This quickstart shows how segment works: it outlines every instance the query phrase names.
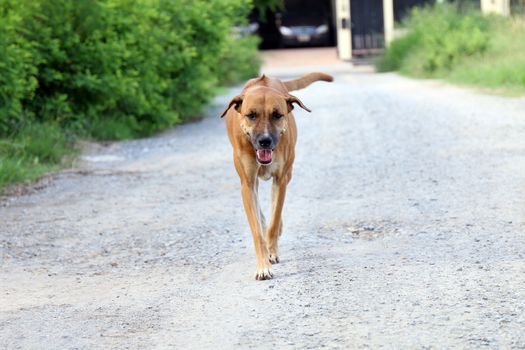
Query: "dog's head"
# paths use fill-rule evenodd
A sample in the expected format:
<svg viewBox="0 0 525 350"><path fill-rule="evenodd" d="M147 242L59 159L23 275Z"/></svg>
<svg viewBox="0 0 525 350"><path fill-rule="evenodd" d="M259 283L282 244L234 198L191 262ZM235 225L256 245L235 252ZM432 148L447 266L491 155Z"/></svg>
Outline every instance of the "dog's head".
<svg viewBox="0 0 525 350"><path fill-rule="evenodd" d="M240 127L250 140L256 153L256 157L258 162L263 165L267 165L271 163L273 159L273 152L287 128L289 116L294 107L294 102L302 108L309 112L311 111L296 97L289 94L284 94L278 91L268 87L259 87L248 91L243 95L239 95L233 98L221 116L222 118L232 106L238 113Z"/></svg>

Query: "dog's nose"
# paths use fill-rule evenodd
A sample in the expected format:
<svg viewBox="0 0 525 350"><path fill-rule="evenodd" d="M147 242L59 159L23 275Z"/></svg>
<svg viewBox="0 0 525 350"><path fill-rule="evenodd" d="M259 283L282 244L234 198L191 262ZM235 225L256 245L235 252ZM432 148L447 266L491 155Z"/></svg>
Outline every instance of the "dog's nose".
<svg viewBox="0 0 525 350"><path fill-rule="evenodd" d="M270 147L272 143L272 139L269 137L261 137L258 142L260 146L260 147L264 148L268 148Z"/></svg>

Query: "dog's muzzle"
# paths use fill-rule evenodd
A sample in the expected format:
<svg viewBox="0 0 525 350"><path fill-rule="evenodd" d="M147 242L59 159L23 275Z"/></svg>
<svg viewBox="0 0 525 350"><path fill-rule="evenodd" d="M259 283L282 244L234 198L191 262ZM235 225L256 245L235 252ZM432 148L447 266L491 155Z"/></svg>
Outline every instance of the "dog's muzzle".
<svg viewBox="0 0 525 350"><path fill-rule="evenodd" d="M273 157L273 152L275 145L274 137L268 134L257 137L255 144L256 153L256 157L258 162L263 165L268 165L272 163Z"/></svg>

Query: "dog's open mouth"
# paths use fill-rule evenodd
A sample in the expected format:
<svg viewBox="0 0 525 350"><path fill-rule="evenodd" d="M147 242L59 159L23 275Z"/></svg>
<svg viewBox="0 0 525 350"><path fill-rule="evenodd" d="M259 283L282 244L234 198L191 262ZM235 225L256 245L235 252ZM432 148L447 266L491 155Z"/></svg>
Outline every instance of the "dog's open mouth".
<svg viewBox="0 0 525 350"><path fill-rule="evenodd" d="M271 163L272 162L273 150L269 149L257 149L256 152L256 157L258 162L263 165L267 165Z"/></svg>

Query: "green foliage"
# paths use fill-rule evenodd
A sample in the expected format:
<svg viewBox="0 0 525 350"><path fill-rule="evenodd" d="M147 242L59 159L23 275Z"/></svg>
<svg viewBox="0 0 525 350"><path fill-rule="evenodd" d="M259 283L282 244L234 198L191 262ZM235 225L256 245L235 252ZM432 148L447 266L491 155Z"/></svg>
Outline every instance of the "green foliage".
<svg viewBox="0 0 525 350"><path fill-rule="evenodd" d="M480 54L486 50L489 38L488 33L488 20L476 11L459 11L458 6L450 4L443 3L421 8L413 9L411 15L402 25L407 31L406 35L393 41L378 62L378 68L383 71L390 70L397 70L408 71L412 74L423 76L431 76L445 70L449 70L464 57Z"/></svg>
<svg viewBox="0 0 525 350"><path fill-rule="evenodd" d="M400 38L393 41L383 55L379 57L375 63L378 71L383 72L396 70L400 70L406 58L415 48L420 42L420 38L417 33L411 32Z"/></svg>
<svg viewBox="0 0 525 350"><path fill-rule="evenodd" d="M266 21L266 16L267 12L275 12L279 10L283 10L285 8L284 1L285 0L253 0L253 4L255 9L256 9L259 14L260 20L265 21Z"/></svg>
<svg viewBox="0 0 525 350"><path fill-rule="evenodd" d="M117 140L132 139L141 135L136 132L137 128L135 119L131 118L127 120L124 118L96 118L91 121L89 132L92 137L98 140Z"/></svg>
<svg viewBox="0 0 525 350"><path fill-rule="evenodd" d="M187 117L198 114L209 100L220 81L232 81L235 77L222 78L224 70L215 68L225 62L241 65L242 70L253 72L258 68L254 44L246 39L238 45L244 55L233 55L230 50L236 46L231 36L232 24L242 21L250 7L248 0L177 0L0 0L0 82L1 89L0 132L5 135L23 126L24 121L56 121L62 126L82 131L93 130L95 136L120 137L116 134L100 132L101 125L128 125L123 137L146 135L182 121Z"/></svg>
<svg viewBox="0 0 525 350"><path fill-rule="evenodd" d="M490 42L487 50L483 56L477 57L467 58L453 70L449 73L447 77L454 82L470 84L482 86L497 90L501 92L513 94L525 94L525 20L523 17L509 18L503 18L493 17L491 23Z"/></svg>
<svg viewBox="0 0 525 350"><path fill-rule="evenodd" d="M379 62L379 68L383 70L396 69L406 70L407 65L413 74L424 76L432 76L442 71L449 70L459 63L463 57L481 54L486 50L489 40L487 19L475 11L459 12L456 6L444 3L422 8L415 8L408 19L404 24L408 32L406 36L394 41L387 50L385 55Z"/></svg>
<svg viewBox="0 0 525 350"><path fill-rule="evenodd" d="M31 48L31 43L18 33L24 13L24 7L16 0L0 0L0 136L5 134L17 128L21 124L24 119L26 111L24 110L23 101L32 98L38 82L34 76L36 73L36 67L33 62L34 59Z"/></svg>
<svg viewBox="0 0 525 350"><path fill-rule="evenodd" d="M216 67L215 73L219 78L220 85L227 85L243 81L258 75L261 61L257 49L260 39L254 36L247 36L249 37L237 38L231 38L228 42L227 48L223 53L221 57L220 62Z"/></svg>
<svg viewBox="0 0 525 350"><path fill-rule="evenodd" d="M524 17L506 18L495 16L483 16L477 11L464 6L458 11L458 6L447 4L438 4L424 9L415 9L409 19L403 24L407 31L406 35L393 41L384 54L375 64L380 71L398 70L405 74L422 77L443 77L459 83L473 84L500 90L521 93L525 92L525 21Z"/></svg>
<svg viewBox="0 0 525 350"><path fill-rule="evenodd" d="M56 164L60 161L66 133L71 132L82 137L101 139L126 139L150 134L198 115L217 90L219 84L231 83L257 74L260 62L257 55L255 38L233 38L232 25L243 23L252 6L250 0L0 0L0 136L2 144L0 152L0 183L20 179L17 167L24 168L29 163L42 170L42 164Z"/></svg>
<svg viewBox="0 0 525 350"><path fill-rule="evenodd" d="M481 54L486 50L489 40L487 19L478 12L472 11L462 14L453 5L443 4L438 4L431 7L413 10L411 18L408 20L407 27L414 37L419 39L416 46L417 50L412 62L419 74L426 76L445 70L449 70L459 63L463 57Z"/></svg>

